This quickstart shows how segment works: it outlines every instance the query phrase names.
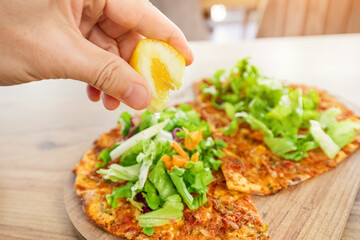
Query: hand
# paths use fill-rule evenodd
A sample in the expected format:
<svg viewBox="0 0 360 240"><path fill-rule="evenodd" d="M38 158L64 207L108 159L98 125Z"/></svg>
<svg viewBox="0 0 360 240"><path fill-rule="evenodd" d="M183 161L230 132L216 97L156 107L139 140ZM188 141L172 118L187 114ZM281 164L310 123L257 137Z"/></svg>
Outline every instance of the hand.
<svg viewBox="0 0 360 240"><path fill-rule="evenodd" d="M184 36L177 26L167 18L147 0L4 0L0 0L0 85L11 85L46 79L72 78L89 84L87 90L89 98L93 101L100 101L101 90L104 106L108 109L113 110L119 106L120 101L136 109L143 109L151 103L151 92L145 79L130 67L128 63L134 49L143 36L166 41L176 49L185 57L187 65L193 61L192 53Z"/></svg>

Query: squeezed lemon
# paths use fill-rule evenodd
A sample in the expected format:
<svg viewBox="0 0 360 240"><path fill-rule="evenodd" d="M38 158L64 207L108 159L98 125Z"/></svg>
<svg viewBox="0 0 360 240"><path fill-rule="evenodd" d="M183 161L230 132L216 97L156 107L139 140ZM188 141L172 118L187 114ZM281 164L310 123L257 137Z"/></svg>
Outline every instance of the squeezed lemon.
<svg viewBox="0 0 360 240"><path fill-rule="evenodd" d="M165 42L160 40L148 39L149 38L141 40L134 51L129 64L140 74L144 77L151 87L152 95L152 100L148 110L154 113L161 112L168 105L170 98L170 90L179 90L182 86L185 69L185 59L180 53L171 46Z"/></svg>

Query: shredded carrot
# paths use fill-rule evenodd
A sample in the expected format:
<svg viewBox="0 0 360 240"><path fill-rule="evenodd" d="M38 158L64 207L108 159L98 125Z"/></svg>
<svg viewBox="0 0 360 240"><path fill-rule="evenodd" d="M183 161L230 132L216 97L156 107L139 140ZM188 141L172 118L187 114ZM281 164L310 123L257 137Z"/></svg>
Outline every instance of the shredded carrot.
<svg viewBox="0 0 360 240"><path fill-rule="evenodd" d="M179 167L185 167L185 165L189 162L189 158L188 157L184 157L179 155L173 155L172 157L173 165Z"/></svg>
<svg viewBox="0 0 360 240"><path fill-rule="evenodd" d="M180 145L181 144L178 144L175 140L172 145L172 146L180 155L181 156L185 158L187 158L185 157L189 158L188 154L184 151Z"/></svg>
<svg viewBox="0 0 360 240"><path fill-rule="evenodd" d="M197 162L199 158L199 152L197 152L191 156L191 161L193 162Z"/></svg>
<svg viewBox="0 0 360 240"><path fill-rule="evenodd" d="M199 130L201 131L190 132L189 135L191 135L187 138L186 138L184 142L185 148L191 151L195 150L197 146L201 140L202 138L202 134L203 130Z"/></svg>
<svg viewBox="0 0 360 240"><path fill-rule="evenodd" d="M170 169L172 165L172 161L171 157L167 155L163 155L161 158L161 160L165 163L165 167L168 169Z"/></svg>

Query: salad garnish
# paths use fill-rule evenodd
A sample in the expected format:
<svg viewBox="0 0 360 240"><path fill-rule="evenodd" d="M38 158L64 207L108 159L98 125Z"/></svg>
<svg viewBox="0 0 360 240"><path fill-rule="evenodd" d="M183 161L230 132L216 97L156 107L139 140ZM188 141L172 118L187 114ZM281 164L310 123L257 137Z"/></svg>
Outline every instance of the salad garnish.
<svg viewBox="0 0 360 240"><path fill-rule="evenodd" d="M331 108L323 112L319 111L318 106L320 99L316 90L309 90L305 92L298 88L292 88L275 79L268 78L262 75L257 68L249 63L248 57L239 61L227 74L225 70L220 70L215 73L214 76L201 84L201 89L203 96L209 97L212 104L215 108L223 109L231 120L231 123L223 129L224 134L233 136L239 128L239 122L245 122L249 124L251 128L262 132L264 136L264 142L275 155L294 161L298 161L308 156L307 152L318 147L322 149L328 157L333 158L340 150L345 145L355 140L356 135L356 131L360 129L360 123L347 120L339 121L335 118L342 112L339 108Z"/></svg>
<svg viewBox="0 0 360 240"><path fill-rule="evenodd" d="M222 149L227 145L221 140L214 140L210 135L209 123L201 120L198 113L189 105L182 104L177 108L164 109L159 119L154 118L152 113L147 111L141 114L132 116L128 113L122 113L119 118L122 134L125 139L109 149L103 149L98 158L102 162L97 165L97 173L101 175L104 181L127 183L123 186L114 188L111 194L106 195L106 200L112 208L118 207L117 199L125 198L134 206L140 210L142 214L137 217L139 224L143 229L144 234L151 236L154 232L154 227L177 222L183 217L184 202L189 209L194 210L207 202L208 185L213 181L212 171L219 169L221 161L219 160L223 155Z"/></svg>

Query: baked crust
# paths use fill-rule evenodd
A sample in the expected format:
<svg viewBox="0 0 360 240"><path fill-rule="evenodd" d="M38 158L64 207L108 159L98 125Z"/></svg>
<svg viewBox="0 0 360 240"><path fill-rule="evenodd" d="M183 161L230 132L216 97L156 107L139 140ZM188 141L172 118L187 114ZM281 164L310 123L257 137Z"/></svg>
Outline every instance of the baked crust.
<svg viewBox="0 0 360 240"><path fill-rule="evenodd" d="M120 133L120 126L107 133L103 134L85 154L82 159L72 171L76 174L76 178L74 187L77 195L81 198L83 206L83 210L90 220L100 227L113 234L130 239L239 239L269 239L266 232L267 228L262 222L253 202L248 194L241 193L237 191L227 190L225 179L220 170L214 173L214 180L209 186L208 199L207 203L195 210L191 210L185 207L183 220L176 221L172 224L166 225L159 227L155 227L155 232L150 238L142 233L142 229L138 224L136 217L141 214L140 211L124 199L118 199L117 203L118 207L113 210L107 203L105 196L110 193L114 187L118 187L124 184L112 184L109 182L103 182L100 176L96 172L97 157L102 149L111 147L123 138Z"/></svg>
<svg viewBox="0 0 360 240"><path fill-rule="evenodd" d="M194 84L194 88L196 97L195 109L199 112L203 120L207 121L211 124L212 135L214 139L223 139L229 146L224 150L225 155L222 159L222 163L221 167L226 179L226 182L229 189L236 190L246 193L261 195L273 194L291 185L297 184L305 180L319 175L335 167L360 147L360 138L358 135L355 141L343 147L339 153L332 159L328 158L320 148L315 149L308 152L309 156L297 162L285 159L277 156L271 152L264 142L263 135L260 131L251 129L247 123L241 123L234 136L227 136L223 134L222 128L228 125L231 121L227 116L224 110L217 109L213 106L209 97L201 94L200 82ZM324 91L302 85L291 85L290 88L300 88L305 93L311 89L317 91L321 100L318 106L318 110L322 112L331 107L341 108L342 112L337 118L339 120L349 119L355 121L359 121L358 117L335 98ZM205 78L202 82L206 82Z"/></svg>

